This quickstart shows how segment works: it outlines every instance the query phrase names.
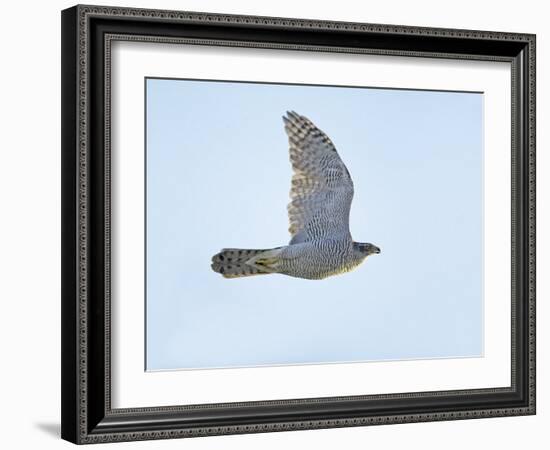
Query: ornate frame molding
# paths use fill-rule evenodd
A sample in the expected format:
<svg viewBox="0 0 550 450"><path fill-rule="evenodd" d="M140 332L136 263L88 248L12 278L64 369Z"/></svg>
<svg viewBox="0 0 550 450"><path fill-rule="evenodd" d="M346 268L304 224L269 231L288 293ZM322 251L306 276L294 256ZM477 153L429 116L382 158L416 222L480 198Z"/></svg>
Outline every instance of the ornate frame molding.
<svg viewBox="0 0 550 450"><path fill-rule="evenodd" d="M535 35L523 34L296 19L91 6L76 6L63 12L63 234L63 365L62 436L75 443L90 443L323 428L535 414ZM113 410L110 400L110 49L113 40L214 45L427 57L505 61L512 63L512 97L513 195L512 222L513 232L512 387L505 388L298 400ZM399 400L408 401L430 397L466 397L470 400L491 395L506 395L510 397L504 407L488 402L486 407L436 409L406 413L378 414L374 412L333 418L278 420L265 422L199 425L189 421L170 426L168 420L191 409L204 411L242 406L287 407L335 402ZM256 32L263 30L279 36L313 30L330 32L344 39L351 32L365 37L376 36L377 47L331 45L327 43L269 42L258 38L250 40L225 38L152 36L123 30L129 20L145 28L154 22L173 27L192 25L209 29L236 25L254 38ZM101 95L104 121L98 133L92 113L97 95ZM104 154L97 166L91 163L91 139L102 144ZM453 53L438 50L442 38L456 43ZM90 352L103 342L103 366ZM384 41L399 38L405 48L386 48ZM493 53L482 52L483 42L499 42ZM432 46L415 50L419 37L425 37ZM91 301L103 298L100 324L95 317L98 305ZM98 92L97 75L104 71L103 92ZM91 400L101 386L103 392L99 403ZM104 25L105 21L116 23L115 31ZM102 239L89 235L100 230ZM96 246L103 246L98 256ZM96 29L103 19L101 30ZM104 380L96 380L102 373Z"/></svg>

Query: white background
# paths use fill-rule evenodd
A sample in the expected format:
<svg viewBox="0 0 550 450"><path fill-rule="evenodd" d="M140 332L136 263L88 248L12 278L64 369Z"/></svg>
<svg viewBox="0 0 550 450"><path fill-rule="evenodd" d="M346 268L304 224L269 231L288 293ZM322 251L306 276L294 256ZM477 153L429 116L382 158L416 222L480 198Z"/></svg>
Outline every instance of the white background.
<svg viewBox="0 0 550 450"><path fill-rule="evenodd" d="M0 338L3 361L0 386L2 425L2 448L68 448L72 445L59 440L60 366L60 95L60 10L73 4L62 1L13 3L4 7L2 34L2 112L3 116L0 188L4 212L1 219L2 285L3 313L1 317ZM547 437L546 426L550 418L548 407L550 392L544 382L550 356L546 344L550 336L544 325L549 318L548 308L544 302L550 288L543 276L549 269L550 244L543 230L550 228L547 193L550 181L541 175L550 171L549 159L543 150L550 145L544 124L548 122L549 89L543 82L548 78L548 51L546 45L550 38L544 2L528 1L463 1L443 4L435 1L393 1L361 3L351 0L335 2L292 1L282 0L263 2L233 0L230 4L222 1L134 1L130 3L112 0L107 4L250 14L494 30L532 32L538 34L538 171L538 324L538 416L388 426L202 438L198 439L117 444L118 448L227 448L232 449L285 448L397 448L448 449L489 446L501 449L524 447L542 448Z"/></svg>

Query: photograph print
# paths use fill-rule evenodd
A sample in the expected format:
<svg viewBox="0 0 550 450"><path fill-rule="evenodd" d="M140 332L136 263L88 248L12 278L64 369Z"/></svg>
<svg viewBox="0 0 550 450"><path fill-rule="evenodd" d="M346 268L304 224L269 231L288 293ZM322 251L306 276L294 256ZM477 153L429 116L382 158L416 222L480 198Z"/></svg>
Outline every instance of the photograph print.
<svg viewBox="0 0 550 450"><path fill-rule="evenodd" d="M145 370L152 371L229 368L483 357L483 92L400 89L188 79L145 78L146 255L145 260L146 315Z"/></svg>

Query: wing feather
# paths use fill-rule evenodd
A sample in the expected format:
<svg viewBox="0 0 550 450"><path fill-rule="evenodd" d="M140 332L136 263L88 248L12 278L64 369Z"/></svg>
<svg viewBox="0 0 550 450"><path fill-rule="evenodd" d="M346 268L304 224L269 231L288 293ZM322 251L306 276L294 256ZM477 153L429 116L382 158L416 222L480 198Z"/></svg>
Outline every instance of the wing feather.
<svg viewBox="0 0 550 450"><path fill-rule="evenodd" d="M290 225L291 244L325 238L349 235L349 214L354 191L352 179L344 163L340 158L332 141L307 118L294 112L287 112L283 119L289 142L290 159L293 171L290 193L291 200L287 207Z"/></svg>

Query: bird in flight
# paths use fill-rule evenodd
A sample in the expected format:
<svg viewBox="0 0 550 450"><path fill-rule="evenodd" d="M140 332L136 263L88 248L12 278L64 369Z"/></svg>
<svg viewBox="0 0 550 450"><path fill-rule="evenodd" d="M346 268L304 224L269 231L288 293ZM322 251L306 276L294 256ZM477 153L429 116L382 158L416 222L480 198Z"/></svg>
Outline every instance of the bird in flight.
<svg viewBox="0 0 550 450"><path fill-rule="evenodd" d="M331 140L307 118L294 112L288 112L283 118L284 126L289 142L290 159L293 171L290 194L291 200L287 207L290 225L289 229L291 239L288 245L269 249L248 249L226 248L212 257L211 269L227 278L234 278L277 273L299 278L317 280L347 272L357 267L370 255L380 253L380 248L370 243L362 243L353 241L349 228L349 217L354 188L350 174L337 152Z"/></svg>

